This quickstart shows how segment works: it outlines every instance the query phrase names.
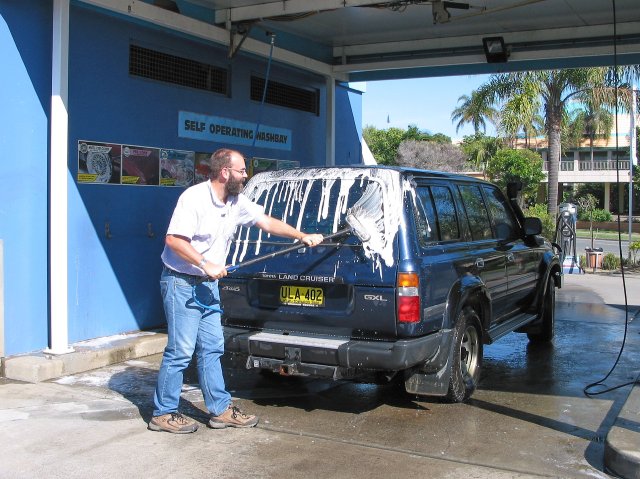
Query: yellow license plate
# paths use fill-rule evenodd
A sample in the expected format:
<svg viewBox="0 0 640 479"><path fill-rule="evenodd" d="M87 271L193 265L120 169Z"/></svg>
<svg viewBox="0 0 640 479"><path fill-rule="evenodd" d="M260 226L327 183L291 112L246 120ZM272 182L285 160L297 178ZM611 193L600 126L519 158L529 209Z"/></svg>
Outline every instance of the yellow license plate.
<svg viewBox="0 0 640 479"><path fill-rule="evenodd" d="M310 306L317 307L324 307L324 293L322 288L297 286L284 285L280 287L280 303L288 305Z"/></svg>

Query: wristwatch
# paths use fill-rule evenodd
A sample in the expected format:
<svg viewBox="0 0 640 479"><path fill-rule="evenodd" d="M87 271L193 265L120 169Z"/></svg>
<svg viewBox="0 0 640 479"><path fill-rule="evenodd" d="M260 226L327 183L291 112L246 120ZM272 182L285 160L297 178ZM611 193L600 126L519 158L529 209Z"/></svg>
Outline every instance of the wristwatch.
<svg viewBox="0 0 640 479"><path fill-rule="evenodd" d="M198 264L198 266L202 269L203 269L207 262L208 262L206 258L203 257L201 261Z"/></svg>

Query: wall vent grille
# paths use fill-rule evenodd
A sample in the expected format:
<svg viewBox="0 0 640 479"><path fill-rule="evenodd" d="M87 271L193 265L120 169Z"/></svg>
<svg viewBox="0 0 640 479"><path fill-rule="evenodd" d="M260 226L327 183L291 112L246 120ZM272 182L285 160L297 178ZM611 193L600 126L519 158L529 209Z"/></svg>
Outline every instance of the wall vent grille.
<svg viewBox="0 0 640 479"><path fill-rule="evenodd" d="M228 95L229 91L228 70L216 66L134 45L130 45L129 66L129 73L132 75L160 81L207 91Z"/></svg>
<svg viewBox="0 0 640 479"><path fill-rule="evenodd" d="M319 115L319 94L318 90L300 88L275 81L269 80L265 99L265 103L294 109ZM250 89L251 99L257 101L262 101L264 87L265 81L262 77L252 76Z"/></svg>

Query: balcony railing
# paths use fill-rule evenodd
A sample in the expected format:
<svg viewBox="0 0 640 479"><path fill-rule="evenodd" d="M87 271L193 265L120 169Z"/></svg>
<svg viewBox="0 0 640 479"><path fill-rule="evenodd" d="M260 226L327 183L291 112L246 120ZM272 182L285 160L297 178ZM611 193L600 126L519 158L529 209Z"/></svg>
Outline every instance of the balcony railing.
<svg viewBox="0 0 640 479"><path fill-rule="evenodd" d="M629 160L622 160L618 161L614 160L595 160L592 162L589 160L579 160L579 170L582 171L610 170L614 171L617 169L628 171L629 169Z"/></svg>
<svg viewBox="0 0 640 479"><path fill-rule="evenodd" d="M594 160L593 162L589 160L580 160L578 163L578 171L616 171L616 169L623 171L628 171L630 166L629 160ZM560 162L560 171L575 171L575 160L564 160ZM548 171L548 161L543 161L543 171Z"/></svg>

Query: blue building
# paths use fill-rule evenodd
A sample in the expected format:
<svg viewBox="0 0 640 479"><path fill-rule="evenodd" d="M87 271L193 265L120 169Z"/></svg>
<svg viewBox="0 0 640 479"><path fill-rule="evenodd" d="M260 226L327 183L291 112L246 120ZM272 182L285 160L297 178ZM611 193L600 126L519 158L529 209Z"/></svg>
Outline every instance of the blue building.
<svg viewBox="0 0 640 479"><path fill-rule="evenodd" d="M223 45L229 34L211 24L208 10L195 8L179 15L145 2L131 2L137 10L105 9L97 2L25 0L0 2L0 96L1 100L0 239L0 358L43 349L54 354L68 352L71 342L163 326L165 321L159 294L160 255L168 222L179 194L207 171L202 160L223 145L241 150L256 169L296 165L361 164L361 94L322 70L322 63L296 62L295 50L307 48L296 39L257 30L245 39L238 32L233 49ZM279 51L277 46L289 42L288 49ZM332 52L315 51L318 57ZM189 28L179 28L188 19Z"/></svg>
<svg viewBox="0 0 640 479"><path fill-rule="evenodd" d="M516 2L507 8L482 8L470 14L456 2L425 1L331 0L264 1L260 0L0 0L0 183L0 358L41 350L60 355L77 341L164 326L157 284L164 233L177 197L189 183L207 174L201 159L223 145L239 148L250 159L252 169L361 163L361 93L347 82L611 65L634 65L640 63L639 11L636 0L619 0L614 4L593 0L583 0L577 10L563 0ZM425 116L433 106L425 103Z"/></svg>

